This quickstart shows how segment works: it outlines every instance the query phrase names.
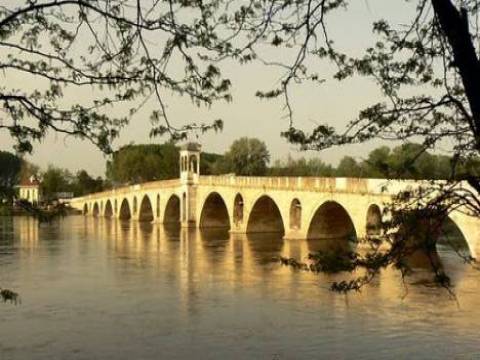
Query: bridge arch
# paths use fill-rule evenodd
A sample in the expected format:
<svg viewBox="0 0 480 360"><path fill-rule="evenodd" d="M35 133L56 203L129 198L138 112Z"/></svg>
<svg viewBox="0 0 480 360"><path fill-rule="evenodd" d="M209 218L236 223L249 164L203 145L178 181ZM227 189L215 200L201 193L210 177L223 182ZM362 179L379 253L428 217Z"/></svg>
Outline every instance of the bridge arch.
<svg viewBox="0 0 480 360"><path fill-rule="evenodd" d="M88 205L86 202L83 207L83 212L82 210L83 215L87 215L88 213Z"/></svg>
<svg viewBox="0 0 480 360"><path fill-rule="evenodd" d="M341 238L356 239L356 231L352 219L345 208L336 201L325 201L317 208L310 221L307 236L308 239L328 239Z"/></svg>
<svg viewBox="0 0 480 360"><path fill-rule="evenodd" d="M271 197L267 195L261 195L255 202L250 211L247 224L246 233L285 233L284 222L279 207Z"/></svg>
<svg viewBox="0 0 480 360"><path fill-rule="evenodd" d="M243 223L244 215L244 200L241 194L237 193L234 199L233 212L233 221L236 226L237 226Z"/></svg>
<svg viewBox="0 0 480 360"><path fill-rule="evenodd" d="M437 251L449 250L452 249L456 252L460 253L463 255L472 256L475 252L471 245L468 241L466 235L457 222L448 215L442 222L437 241Z"/></svg>
<svg viewBox="0 0 480 360"><path fill-rule="evenodd" d="M171 195L166 204L165 211L164 209L163 223L166 224L179 224L180 222L180 199L177 195L173 194L174 195Z"/></svg>
<svg viewBox="0 0 480 360"><path fill-rule="evenodd" d="M382 226L382 213L380 207L376 204L370 204L367 210L366 219L366 232L367 236L377 236L381 234Z"/></svg>
<svg viewBox="0 0 480 360"><path fill-rule="evenodd" d="M224 200L220 194L216 192L211 192L207 197L202 206L201 211L199 227L202 228L230 228L230 218L229 214L228 209Z"/></svg>
<svg viewBox="0 0 480 360"><path fill-rule="evenodd" d="M289 226L291 230L298 230L301 228L302 214L302 208L301 203L298 198L294 198L296 199L293 199L290 205L289 216L290 217Z"/></svg>
<svg viewBox="0 0 480 360"><path fill-rule="evenodd" d="M154 217L153 211L152 204L148 195L144 195L140 204L138 220L141 221L149 222L153 221Z"/></svg>
<svg viewBox="0 0 480 360"><path fill-rule="evenodd" d="M105 204L104 211L104 216L109 218L113 216L113 209L112 204L110 200L107 200Z"/></svg>
<svg viewBox="0 0 480 360"><path fill-rule="evenodd" d="M94 217L98 217L100 212L98 203L96 201L93 206L92 214Z"/></svg>
<svg viewBox="0 0 480 360"><path fill-rule="evenodd" d="M123 199L120 206L119 217L122 220L126 220L131 219L132 216L129 204L127 198Z"/></svg>

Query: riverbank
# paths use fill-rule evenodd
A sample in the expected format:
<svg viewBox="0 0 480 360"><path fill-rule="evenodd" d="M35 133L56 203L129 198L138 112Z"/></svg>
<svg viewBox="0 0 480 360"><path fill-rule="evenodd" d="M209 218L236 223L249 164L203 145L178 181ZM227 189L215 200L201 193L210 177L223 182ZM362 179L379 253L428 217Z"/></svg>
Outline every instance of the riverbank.
<svg viewBox="0 0 480 360"><path fill-rule="evenodd" d="M2 204L0 207L0 216L27 216L52 218L59 215L72 215L81 214L81 211L62 204L58 205L51 205L39 207L34 206L30 205L26 206L19 206Z"/></svg>

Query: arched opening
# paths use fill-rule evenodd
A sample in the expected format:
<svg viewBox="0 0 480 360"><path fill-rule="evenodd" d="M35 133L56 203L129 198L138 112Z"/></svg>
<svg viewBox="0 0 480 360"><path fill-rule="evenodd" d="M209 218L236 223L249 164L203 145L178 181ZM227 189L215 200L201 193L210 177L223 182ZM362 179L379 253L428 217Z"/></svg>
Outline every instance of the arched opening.
<svg viewBox="0 0 480 360"><path fill-rule="evenodd" d="M183 193L182 198L182 206L181 210L182 214L182 221L185 222L186 222L187 218L187 208L186 193Z"/></svg>
<svg viewBox="0 0 480 360"><path fill-rule="evenodd" d="M190 166L190 171L193 172L198 173L198 164L197 157L195 155L191 155L190 158L190 162L189 160Z"/></svg>
<svg viewBox="0 0 480 360"><path fill-rule="evenodd" d="M100 212L98 203L95 202L94 204L92 213L94 217L98 217Z"/></svg>
<svg viewBox="0 0 480 360"><path fill-rule="evenodd" d="M127 220L131 218L131 214L130 207L128 203L127 199L123 199L122 204L121 202L120 209L119 218L122 220Z"/></svg>
<svg viewBox="0 0 480 360"><path fill-rule="evenodd" d="M134 215L137 214L138 206L137 202L137 198L135 196L133 199L133 213Z"/></svg>
<svg viewBox="0 0 480 360"><path fill-rule="evenodd" d="M302 209L300 201L298 199L294 199L291 204L290 209L290 229L295 230L297 230L301 228L301 217Z"/></svg>
<svg viewBox="0 0 480 360"><path fill-rule="evenodd" d="M140 206L139 221L151 222L154 219L152 206L149 197L145 195L142 200Z"/></svg>
<svg viewBox="0 0 480 360"><path fill-rule="evenodd" d="M320 206L316 211L311 221L307 235L308 239L326 239L347 238L350 240L356 240L356 232L352 221L346 210L339 204L333 201L327 201Z"/></svg>
<svg viewBox="0 0 480 360"><path fill-rule="evenodd" d="M467 256L471 255L468 243L464 235L458 226L450 217L446 217L443 221L440 228L439 237L437 241L437 252L443 252L447 251L450 252L452 250L462 255Z"/></svg>
<svg viewBox="0 0 480 360"><path fill-rule="evenodd" d="M183 156L181 158L181 171L184 171L182 172L186 171L186 170L185 163L186 165L185 158L187 157Z"/></svg>
<svg viewBox="0 0 480 360"><path fill-rule="evenodd" d="M456 279L462 276L463 271L466 267L465 258L471 256L470 249L465 237L459 227L448 215L444 214L436 215L429 212L424 213L420 212L420 215L414 214L413 220L404 222L396 234L399 240L406 242L406 260L411 268L416 269L428 270L428 275L431 275L432 266L436 267L447 274L454 276L449 279L454 283ZM426 274L422 272L418 273L419 279Z"/></svg>
<svg viewBox="0 0 480 360"><path fill-rule="evenodd" d="M381 234L382 226L382 216L381 211L378 205L374 204L373 204L371 205L370 205L367 211L366 228L366 232L367 236L377 236Z"/></svg>
<svg viewBox="0 0 480 360"><path fill-rule="evenodd" d="M214 192L209 195L205 201L202 210L200 218L200 228L230 228L230 224L228 212L226 205L222 197L218 193Z"/></svg>
<svg viewBox="0 0 480 360"><path fill-rule="evenodd" d="M157 194L156 201L156 214L157 220L160 216L160 196L161 195Z"/></svg>
<svg viewBox="0 0 480 360"><path fill-rule="evenodd" d="M164 224L179 224L180 220L180 200L178 196L174 195L172 195L169 199L166 205L165 211L163 220Z"/></svg>
<svg viewBox="0 0 480 360"><path fill-rule="evenodd" d="M113 216L113 210L112 205L110 200L107 200L106 204L105 205L104 216L109 218Z"/></svg>
<svg viewBox="0 0 480 360"><path fill-rule="evenodd" d="M353 242L355 242L357 238L354 225L347 211L339 204L333 201L326 201L316 211L310 223L307 235L309 251L313 252L347 251L351 250Z"/></svg>
<svg viewBox="0 0 480 360"><path fill-rule="evenodd" d="M278 207L270 197L266 196L261 196L255 203L250 213L247 228L247 233L285 233L283 221Z"/></svg>
<svg viewBox="0 0 480 360"><path fill-rule="evenodd" d="M89 214L88 213L88 205L86 202L83 207L83 215Z"/></svg>
<svg viewBox="0 0 480 360"><path fill-rule="evenodd" d="M234 203L233 220L235 224L237 226L243 222L244 212L244 202L242 197L240 193L235 196Z"/></svg>

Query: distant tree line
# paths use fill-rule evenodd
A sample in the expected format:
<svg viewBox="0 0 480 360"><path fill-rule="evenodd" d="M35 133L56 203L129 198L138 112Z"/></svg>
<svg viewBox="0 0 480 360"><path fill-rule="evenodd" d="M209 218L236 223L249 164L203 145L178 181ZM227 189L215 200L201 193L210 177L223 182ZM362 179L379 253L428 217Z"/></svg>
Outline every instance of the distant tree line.
<svg viewBox="0 0 480 360"><path fill-rule="evenodd" d="M372 178L407 179L453 179L461 179L466 173L480 175L480 159L472 159L460 165L455 163L455 158L444 155L431 154L423 149L422 145L413 143L406 143L392 148L385 146L379 147L370 152L365 159L357 159L351 156L346 156L341 159L337 167L327 164L318 158L308 159L302 158L294 160L290 158L285 161L276 161L273 166L269 168L268 174L274 176L326 176ZM453 167L456 171L452 172Z"/></svg>
<svg viewBox="0 0 480 360"><path fill-rule="evenodd" d="M211 166L211 172L215 174L230 173L248 176L305 176L340 177L380 178L399 179L453 179L462 179L467 174L480 175L480 158L473 158L461 164L457 163L455 158L445 155L432 154L425 150L422 145L408 142L393 148L382 146L371 151L365 159L348 156L343 157L336 167L318 158L308 159L304 158L294 159L289 157L285 160L277 160L269 167L270 154L265 143L257 139L242 138L233 142L229 150Z"/></svg>
<svg viewBox="0 0 480 360"><path fill-rule="evenodd" d="M68 170L49 165L46 171L41 174L41 186L43 197L47 200L53 200L62 193L71 193L75 196L82 196L91 193L99 192L110 187L109 183L100 177L93 177L85 170L79 170L74 174Z"/></svg>

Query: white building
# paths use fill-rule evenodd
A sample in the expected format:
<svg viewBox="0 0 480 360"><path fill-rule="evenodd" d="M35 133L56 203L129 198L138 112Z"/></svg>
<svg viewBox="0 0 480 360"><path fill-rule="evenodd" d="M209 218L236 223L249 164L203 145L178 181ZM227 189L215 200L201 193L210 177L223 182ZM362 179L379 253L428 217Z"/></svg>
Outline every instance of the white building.
<svg viewBox="0 0 480 360"><path fill-rule="evenodd" d="M41 196L40 183L35 176L32 175L29 179L22 181L18 187L19 189L19 200L28 200L30 203L35 204L39 203L41 200Z"/></svg>

